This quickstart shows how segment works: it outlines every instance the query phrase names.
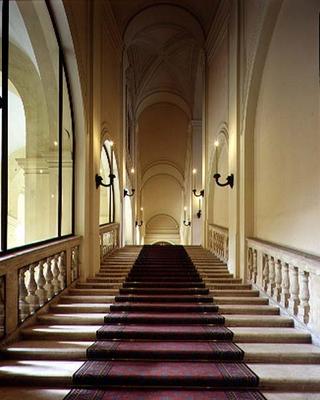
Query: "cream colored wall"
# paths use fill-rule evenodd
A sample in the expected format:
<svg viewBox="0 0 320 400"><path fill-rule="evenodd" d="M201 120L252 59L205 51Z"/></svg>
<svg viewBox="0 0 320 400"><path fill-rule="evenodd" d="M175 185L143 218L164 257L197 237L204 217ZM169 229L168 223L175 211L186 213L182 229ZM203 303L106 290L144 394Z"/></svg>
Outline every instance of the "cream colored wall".
<svg viewBox="0 0 320 400"><path fill-rule="evenodd" d="M182 206L182 188L176 179L169 175L156 175L147 181L142 190L142 202L144 210L144 217L146 225L150 219L156 215L161 214L169 215L171 217L179 223L180 222Z"/></svg>
<svg viewBox="0 0 320 400"><path fill-rule="evenodd" d="M211 58L208 66L207 79L208 84L207 89L207 113L206 117L207 123L206 153L207 169L207 193L209 193L207 204L208 222L216 224L224 227L228 227L228 189L219 187L213 183L213 176L216 171L215 150L214 142L218 139L220 143L218 161L218 171L221 175L222 182L229 173L228 150L228 144L223 140L221 140L221 132L226 130L228 123L229 115L229 95L228 97L229 83L228 71L229 67L229 38L226 30L217 46L214 53Z"/></svg>
<svg viewBox="0 0 320 400"><path fill-rule="evenodd" d="M229 195L228 188L219 187L214 183L213 192L213 203L210 208L213 208L213 216L212 220L214 224L224 227L228 228L228 209ZM218 171L221 175L222 179L228 175L229 168L228 155L228 145L226 142L222 147L218 149Z"/></svg>
<svg viewBox="0 0 320 400"><path fill-rule="evenodd" d="M320 235L320 187L318 183L320 172L319 156L320 152L319 119L319 55L318 51L319 41L319 1L285 0L282 6L271 41L264 68L258 101L254 131L254 236L260 238L315 254L320 255L319 243Z"/></svg>
<svg viewBox="0 0 320 400"><path fill-rule="evenodd" d="M118 196L118 202L122 200L120 196L123 187L122 176L123 157L122 146L122 87L121 70L122 42L108 2L100 0L91 1L81 0L63 0L74 44L79 72L83 99L83 112L86 123L85 128L86 139L83 147L76 152L82 156L76 158L78 175L85 174L84 193L77 193L76 201L81 203L85 214L84 220L81 227L76 225L76 233L80 230L85 239L83 257L86 261L83 268L82 277L93 274L100 267L99 244L99 190L105 189L95 189L94 177L99 171L101 147L104 140L109 139L114 141L114 148L119 170L118 178L120 185L120 192Z"/></svg>
<svg viewBox="0 0 320 400"><path fill-rule="evenodd" d="M164 215L158 220L166 227L167 215L178 224L178 233L180 228L184 204L183 199L184 172L185 168L189 122L188 116L176 105L169 103L161 102L149 106L141 113L138 121L139 129L138 137L140 162L138 168L141 173L141 191L140 195L141 203L144 209L144 226L141 231L143 235L146 227L151 219L158 215ZM161 228L158 229L158 237L155 226L151 238L146 237L147 242L152 242L166 239L165 235ZM173 240L178 243L184 240L175 234L174 238L168 230L167 235L167 239Z"/></svg>
<svg viewBox="0 0 320 400"><path fill-rule="evenodd" d="M188 126L189 122L186 114L178 107L169 103L157 103L146 108L139 118L139 133L140 159L141 167L143 171L155 161L166 160L173 162L178 167L180 171L184 172L186 151Z"/></svg>

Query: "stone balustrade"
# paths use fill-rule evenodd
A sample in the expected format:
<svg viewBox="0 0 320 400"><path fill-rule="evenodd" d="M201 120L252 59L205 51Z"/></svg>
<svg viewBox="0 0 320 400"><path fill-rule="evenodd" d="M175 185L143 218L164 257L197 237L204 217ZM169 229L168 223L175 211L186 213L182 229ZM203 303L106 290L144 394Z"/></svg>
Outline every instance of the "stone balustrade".
<svg viewBox="0 0 320 400"><path fill-rule="evenodd" d="M208 249L218 257L222 261L228 263L228 241L229 243L228 229L218 226L219 225L210 224L208 227Z"/></svg>
<svg viewBox="0 0 320 400"><path fill-rule="evenodd" d="M119 246L119 224L115 223L114 224L110 224L106 225L100 227L99 236L100 234L100 257L101 261L116 248L120 247Z"/></svg>
<svg viewBox="0 0 320 400"><path fill-rule="evenodd" d="M320 257L314 256L297 251L260 240L251 238L247 240L247 263L248 279L277 303L290 314L319 334L320 332Z"/></svg>
<svg viewBox="0 0 320 400"><path fill-rule="evenodd" d="M0 260L0 336L11 334L19 325L61 292L79 277L79 252L81 240L79 236L70 238L25 250L20 251L16 253L3 256Z"/></svg>
<svg viewBox="0 0 320 400"><path fill-rule="evenodd" d="M5 276L0 276L0 338L2 338L4 336L5 332Z"/></svg>

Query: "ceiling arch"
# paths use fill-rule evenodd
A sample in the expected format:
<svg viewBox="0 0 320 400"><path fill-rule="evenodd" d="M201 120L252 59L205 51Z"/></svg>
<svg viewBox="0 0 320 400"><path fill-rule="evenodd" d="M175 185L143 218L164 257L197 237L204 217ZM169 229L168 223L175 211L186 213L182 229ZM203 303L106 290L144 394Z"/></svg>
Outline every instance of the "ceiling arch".
<svg viewBox="0 0 320 400"><path fill-rule="evenodd" d="M137 120L141 114L145 109L153 104L166 102L177 106L191 119L192 114L191 113L190 105L180 96L174 93L165 91L155 91L157 92L147 94L140 102L137 106L136 110L136 114Z"/></svg>

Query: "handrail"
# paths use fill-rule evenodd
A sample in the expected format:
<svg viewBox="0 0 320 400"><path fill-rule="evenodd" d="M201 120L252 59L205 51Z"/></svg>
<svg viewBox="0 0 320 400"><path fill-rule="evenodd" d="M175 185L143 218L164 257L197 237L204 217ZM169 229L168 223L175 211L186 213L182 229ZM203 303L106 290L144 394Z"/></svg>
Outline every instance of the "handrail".
<svg viewBox="0 0 320 400"><path fill-rule="evenodd" d="M80 253L81 237L77 236L73 236L64 239L22 250L16 253L6 255L0 258L0 333L7 336L12 334L19 326L24 321L29 317L35 314L39 309L43 307L66 288L70 286L79 277L80 263Z"/></svg>
<svg viewBox="0 0 320 400"><path fill-rule="evenodd" d="M208 224L208 249L224 262L228 263L228 258L229 258L228 254L229 250L228 251L229 243L229 233L228 229L214 224Z"/></svg>
<svg viewBox="0 0 320 400"><path fill-rule="evenodd" d="M104 258L114 250L120 246L120 240L119 236L120 232L120 225L117 223L110 223L112 224L108 224L100 226L99 230L100 242L100 259L102 262Z"/></svg>
<svg viewBox="0 0 320 400"><path fill-rule="evenodd" d="M217 231L225 234L228 234L229 230L228 228L215 224L211 223L213 224L208 224L208 226L213 228Z"/></svg>
<svg viewBox="0 0 320 400"><path fill-rule="evenodd" d="M318 312L320 278L320 257L294 249L256 238L247 238L247 263L248 279L281 307L298 321L308 327L319 335L320 331L320 320Z"/></svg>
<svg viewBox="0 0 320 400"><path fill-rule="evenodd" d="M263 248L271 254L275 253L288 263L292 262L293 263L303 266L306 270L320 276L320 257L312 254L288 247L271 242L267 241L257 238L247 238L247 242L248 246Z"/></svg>

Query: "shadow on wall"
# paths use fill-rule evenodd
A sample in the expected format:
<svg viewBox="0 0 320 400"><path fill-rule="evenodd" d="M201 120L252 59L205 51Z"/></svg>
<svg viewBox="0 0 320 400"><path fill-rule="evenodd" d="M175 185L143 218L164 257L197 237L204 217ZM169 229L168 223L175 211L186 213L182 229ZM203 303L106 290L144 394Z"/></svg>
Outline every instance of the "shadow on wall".
<svg viewBox="0 0 320 400"><path fill-rule="evenodd" d="M174 218L169 215L165 214L159 214L154 216L148 221L146 225L145 244L154 244L157 242L168 242L171 244L180 244L179 224Z"/></svg>

